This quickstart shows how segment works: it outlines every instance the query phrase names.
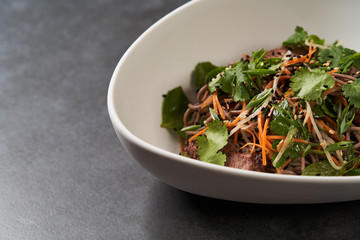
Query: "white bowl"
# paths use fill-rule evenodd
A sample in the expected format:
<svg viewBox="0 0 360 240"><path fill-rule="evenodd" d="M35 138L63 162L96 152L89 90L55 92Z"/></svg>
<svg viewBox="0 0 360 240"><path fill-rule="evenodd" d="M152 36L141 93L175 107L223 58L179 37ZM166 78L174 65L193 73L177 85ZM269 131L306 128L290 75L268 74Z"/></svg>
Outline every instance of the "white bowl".
<svg viewBox="0 0 360 240"><path fill-rule="evenodd" d="M121 142L130 154L147 170L163 182L182 190L201 195L216 198L237 201L259 203L313 203L342 201L360 199L360 177L318 177L290 176L248 171L215 165L179 156L178 139L165 129L160 128L161 118L162 94L181 84L187 93L191 91L190 74L197 62L210 61L218 65L224 65L237 60L244 54L260 48L270 49L280 46L281 42L291 35L298 24L312 34L316 34L330 42L341 39L345 46L359 51L360 33L358 25L358 17L359 1L314 1L310 0L300 1L278 0L267 1L255 0L250 1L240 0L194 0L170 13L151 27L134 42L121 59L113 74L108 93L108 109L112 123Z"/></svg>

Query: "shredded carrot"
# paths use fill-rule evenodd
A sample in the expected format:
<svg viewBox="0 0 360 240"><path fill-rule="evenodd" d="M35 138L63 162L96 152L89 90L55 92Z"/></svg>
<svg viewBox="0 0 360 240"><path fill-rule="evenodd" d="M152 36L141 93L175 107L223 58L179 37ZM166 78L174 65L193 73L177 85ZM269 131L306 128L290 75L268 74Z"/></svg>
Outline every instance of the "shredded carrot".
<svg viewBox="0 0 360 240"><path fill-rule="evenodd" d="M291 73L287 68L284 68L284 72L288 75L292 74Z"/></svg>
<svg viewBox="0 0 360 240"><path fill-rule="evenodd" d="M285 136L275 135L267 135L267 138L271 140L282 140L286 138Z"/></svg>
<svg viewBox="0 0 360 240"><path fill-rule="evenodd" d="M209 96L203 103L201 106L201 109L203 109L207 106L209 102L213 100L213 96Z"/></svg>
<svg viewBox="0 0 360 240"><path fill-rule="evenodd" d="M280 75L279 80L288 79L292 78L292 76L284 75L282 76L281 77Z"/></svg>
<svg viewBox="0 0 360 240"><path fill-rule="evenodd" d="M343 95L339 95L339 99L342 104L346 107L348 106L348 102L347 101L344 97Z"/></svg>
<svg viewBox="0 0 360 240"><path fill-rule="evenodd" d="M213 95L213 100L214 98L213 104L215 109L215 104L216 106L216 107L218 111L219 112L215 111L216 114L220 114L220 116L223 120L226 119L225 114L222 108L217 95L217 91L215 91Z"/></svg>
<svg viewBox="0 0 360 240"><path fill-rule="evenodd" d="M262 128L263 122L264 116L263 118L262 112L260 112L257 117L258 127L259 132L259 136L262 136L262 132L263 132ZM261 138L259 138L259 141L261 141Z"/></svg>
<svg viewBox="0 0 360 240"><path fill-rule="evenodd" d="M256 144L256 138L253 132L247 129L241 129L243 130L250 133L252 135L253 139L253 144ZM255 145L253 145L253 147L251 151L251 155L253 153L255 149Z"/></svg>
<svg viewBox="0 0 360 240"><path fill-rule="evenodd" d="M216 90L213 94L213 108L216 114L219 115L218 106L216 100L217 96L217 92Z"/></svg>
<svg viewBox="0 0 360 240"><path fill-rule="evenodd" d="M302 143L311 144L312 144L312 142L302 139L298 138L294 138L292 139L290 144L294 142Z"/></svg>
<svg viewBox="0 0 360 240"><path fill-rule="evenodd" d="M287 137L284 136L274 135L269 135L268 134L267 139L272 140L283 140ZM293 138L290 144L294 142L304 143L308 144L312 144L313 143L304 139L297 138Z"/></svg>
<svg viewBox="0 0 360 240"><path fill-rule="evenodd" d="M277 174L280 174L285 167L291 162L291 159L288 159L283 165L278 168L277 169Z"/></svg>
<svg viewBox="0 0 360 240"><path fill-rule="evenodd" d="M294 93L291 91L289 92L284 95L284 98L286 98L292 94Z"/></svg>
<svg viewBox="0 0 360 240"><path fill-rule="evenodd" d="M309 62L311 58L311 56L315 53L317 49L312 47L312 40L310 43L309 50L308 54L305 55L297 58L292 59L292 60L287 61L286 66L292 65L297 63L304 62Z"/></svg>
<svg viewBox="0 0 360 240"><path fill-rule="evenodd" d="M207 127L198 132L190 138L189 139L188 141L191 142L192 141L198 136L206 132L207 128Z"/></svg>
<svg viewBox="0 0 360 240"><path fill-rule="evenodd" d="M253 147L254 149L254 146L261 147L261 145L254 143L247 143L243 145L240 149L242 149L249 145L253 145Z"/></svg>
<svg viewBox="0 0 360 240"><path fill-rule="evenodd" d="M340 141L341 141L338 136L337 132L326 125L323 120L319 120L316 122L320 123L318 124L322 126L320 127L322 127L328 132L330 136L334 138L335 140Z"/></svg>
<svg viewBox="0 0 360 240"><path fill-rule="evenodd" d="M331 155L332 160L334 161L337 166L341 167L341 165L335 157Z"/></svg>
<svg viewBox="0 0 360 240"><path fill-rule="evenodd" d="M274 80L272 80L266 85L265 89L269 89L273 86Z"/></svg>
<svg viewBox="0 0 360 240"><path fill-rule="evenodd" d="M234 138L233 142L236 143L238 138L238 132L240 131L236 131L234 134Z"/></svg>
<svg viewBox="0 0 360 240"><path fill-rule="evenodd" d="M241 119L241 114L245 111L246 103L245 101L242 101L242 109L240 113L236 118L234 121L229 124L228 123L228 127L234 127L238 121L239 122Z"/></svg>
<svg viewBox="0 0 360 240"><path fill-rule="evenodd" d="M269 151L270 150L274 152L275 151L272 147L271 143L270 142L266 140L265 143Z"/></svg>
<svg viewBox="0 0 360 240"><path fill-rule="evenodd" d="M183 139L180 135L179 139L180 145L180 155L183 155Z"/></svg>
<svg viewBox="0 0 360 240"><path fill-rule="evenodd" d="M243 54L244 59L249 60L250 60L250 56L246 54Z"/></svg>
<svg viewBox="0 0 360 240"><path fill-rule="evenodd" d="M334 69L328 72L330 74L338 72L339 69L338 68L334 68Z"/></svg>
<svg viewBox="0 0 360 240"><path fill-rule="evenodd" d="M316 48L313 48L312 43L312 42L311 40L309 47L309 53L308 53L306 58L305 61L305 62L309 62L311 58L312 54L316 52Z"/></svg>
<svg viewBox="0 0 360 240"><path fill-rule="evenodd" d="M270 118L267 118L264 125L262 137L261 143L262 147L262 151L263 165L265 166L267 163L265 148L267 147L265 147L266 141L266 135L269 122Z"/></svg>

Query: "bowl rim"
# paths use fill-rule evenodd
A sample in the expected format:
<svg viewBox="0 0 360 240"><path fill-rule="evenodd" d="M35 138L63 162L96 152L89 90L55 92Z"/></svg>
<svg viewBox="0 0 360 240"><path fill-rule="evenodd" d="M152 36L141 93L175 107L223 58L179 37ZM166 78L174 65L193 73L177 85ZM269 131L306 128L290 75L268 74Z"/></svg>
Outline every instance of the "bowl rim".
<svg viewBox="0 0 360 240"><path fill-rule="evenodd" d="M175 17L188 8L196 4L200 4L207 0L197 0L188 2L181 6L171 11L154 23L137 38L124 53L117 64L115 69L111 77L108 89L107 98L107 106L109 115L114 128L127 140L133 144L150 152L161 157L170 159L172 161L176 161L195 167L217 172L223 174L241 177L254 178L267 181L283 181L301 183L332 184L341 184L360 183L360 176L312 176L290 175L284 175L252 171L222 166L188 158L168 151L153 145L143 140L136 136L128 130L118 115L115 109L115 83L119 81L117 77L119 74L129 55L131 55L138 45L152 32L157 28L162 26L169 19Z"/></svg>

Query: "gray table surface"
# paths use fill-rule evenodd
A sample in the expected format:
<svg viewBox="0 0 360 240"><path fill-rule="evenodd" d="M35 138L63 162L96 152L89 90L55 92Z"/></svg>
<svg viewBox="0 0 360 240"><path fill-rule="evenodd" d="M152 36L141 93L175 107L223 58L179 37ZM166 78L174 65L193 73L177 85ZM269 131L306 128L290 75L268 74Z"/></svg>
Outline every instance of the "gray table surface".
<svg viewBox="0 0 360 240"><path fill-rule="evenodd" d="M118 141L109 119L106 104L107 89L113 71L119 59L134 40L145 30L168 12L185 3L185 0L120 0L77 1L15 0L1 0L0 17L0 130L0 239L37 239L264 239L358 239L358 222L360 218L360 201L340 203L309 205L264 205L228 202L194 195L170 187L160 182L148 173L131 158Z"/></svg>

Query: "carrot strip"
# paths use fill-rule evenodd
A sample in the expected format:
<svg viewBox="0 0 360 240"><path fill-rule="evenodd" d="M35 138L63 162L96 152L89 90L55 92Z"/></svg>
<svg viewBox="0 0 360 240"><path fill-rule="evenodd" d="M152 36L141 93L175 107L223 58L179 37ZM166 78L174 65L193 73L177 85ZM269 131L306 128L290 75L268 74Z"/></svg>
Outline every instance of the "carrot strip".
<svg viewBox="0 0 360 240"><path fill-rule="evenodd" d="M217 91L215 91L213 96L215 104L213 105L216 105L218 112L217 114L220 114L220 116L223 120L226 119L225 114L222 108L217 95Z"/></svg>
<svg viewBox="0 0 360 240"><path fill-rule="evenodd" d="M267 135L267 138L271 140L282 140L286 138L285 136L275 135Z"/></svg>
<svg viewBox="0 0 360 240"><path fill-rule="evenodd" d="M192 141L198 136L206 132L207 128L207 127L198 132L190 138L189 139L188 141L191 142Z"/></svg>
<svg viewBox="0 0 360 240"><path fill-rule="evenodd" d="M332 160L334 161L337 166L341 167L342 166L338 161L336 158L331 155Z"/></svg>
<svg viewBox="0 0 360 240"><path fill-rule="evenodd" d="M347 101L343 96L344 95L339 95L339 99L342 104L346 107L348 106L348 102Z"/></svg>
<svg viewBox="0 0 360 240"><path fill-rule="evenodd" d="M238 121L239 122L241 119L241 114L245 111L246 103L244 100L242 103L242 109L240 113L236 118L234 121L229 124L228 123L228 127L234 127Z"/></svg>
<svg viewBox="0 0 360 240"><path fill-rule="evenodd" d="M292 74L291 73L287 68L284 68L284 72L288 75Z"/></svg>
<svg viewBox="0 0 360 240"><path fill-rule="evenodd" d="M274 80L272 80L266 85L265 89L269 89L273 86Z"/></svg>
<svg viewBox="0 0 360 240"><path fill-rule="evenodd" d="M330 74L338 72L339 69L338 68L334 68L333 70L327 72Z"/></svg>
<svg viewBox="0 0 360 240"><path fill-rule="evenodd" d="M256 138L253 132L247 129L241 129L243 130L250 133L252 135L253 139L253 144L256 144ZM251 151L251 155L253 153L255 149L255 145L253 145L253 147Z"/></svg>
<svg viewBox="0 0 360 240"><path fill-rule="evenodd" d="M233 142L236 143L238 138L238 132L240 131L236 131L234 134L234 138Z"/></svg>
<svg viewBox="0 0 360 240"><path fill-rule="evenodd" d="M180 155L183 155L183 139L180 135L179 139L180 145Z"/></svg>
<svg viewBox="0 0 360 240"><path fill-rule="evenodd" d="M294 93L291 91L289 92L284 95L284 98L286 98L292 94Z"/></svg>
<svg viewBox="0 0 360 240"><path fill-rule="evenodd" d="M338 136L337 132L329 127L323 122L325 121L320 120L316 121L320 124L318 125L322 125L320 126L322 127L328 132L330 136L334 138L335 140L340 141L341 141Z"/></svg>
<svg viewBox="0 0 360 240"><path fill-rule="evenodd" d="M209 96L203 103L201 107L201 109L203 109L207 106L209 102L213 100L213 96Z"/></svg>
<svg viewBox="0 0 360 240"><path fill-rule="evenodd" d="M240 149L242 149L249 145L258 146L256 147L261 147L261 145L254 143L247 143L243 145Z"/></svg>
<svg viewBox="0 0 360 240"><path fill-rule="evenodd" d="M216 90L213 94L213 108L216 114L218 115L219 114L218 107L216 100L217 95L217 91Z"/></svg>
<svg viewBox="0 0 360 240"><path fill-rule="evenodd" d="M265 166L267 163L265 148L266 139L266 135L269 122L269 120L271 119L267 118L264 125L263 131L261 144L262 146L262 151L263 165Z"/></svg>
<svg viewBox="0 0 360 240"><path fill-rule="evenodd" d="M277 174L280 174L285 167L290 163L292 159L288 159L283 165L278 168L277 169Z"/></svg>

